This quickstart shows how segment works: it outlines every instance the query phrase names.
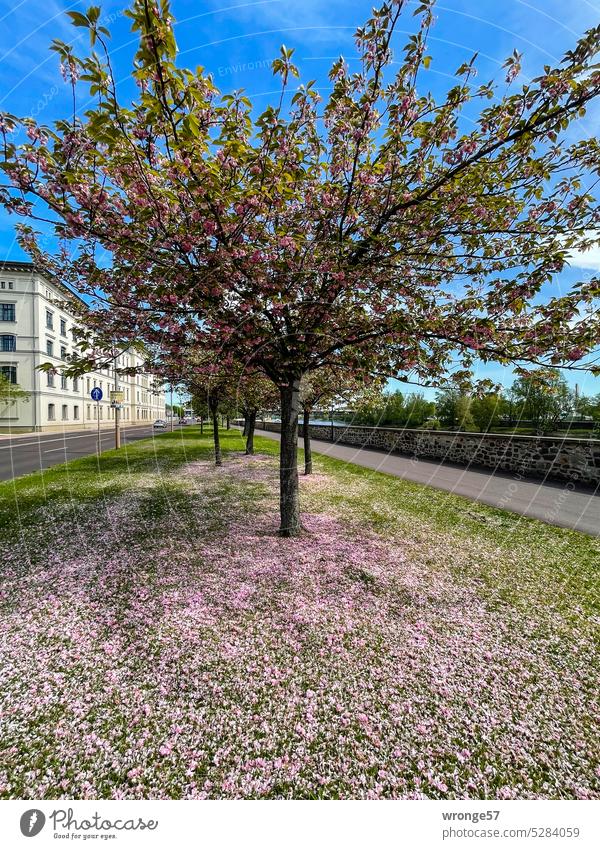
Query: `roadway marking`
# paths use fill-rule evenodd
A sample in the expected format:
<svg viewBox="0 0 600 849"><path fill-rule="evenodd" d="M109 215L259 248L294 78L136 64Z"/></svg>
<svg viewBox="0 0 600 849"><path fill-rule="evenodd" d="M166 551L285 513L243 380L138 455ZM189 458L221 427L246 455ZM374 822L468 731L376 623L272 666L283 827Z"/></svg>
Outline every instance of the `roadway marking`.
<svg viewBox="0 0 600 849"><path fill-rule="evenodd" d="M16 444L0 445L0 450L16 449L19 447L29 447L27 446L37 445L41 446L55 442L65 442L71 439L76 439L89 437L91 436L97 438L97 434L92 431L85 434L70 436L65 436L64 438L50 439L41 439L37 441L28 443L17 440ZM101 439L107 437L114 438L114 431L101 434ZM122 431L122 433L127 433L130 429L126 431Z"/></svg>

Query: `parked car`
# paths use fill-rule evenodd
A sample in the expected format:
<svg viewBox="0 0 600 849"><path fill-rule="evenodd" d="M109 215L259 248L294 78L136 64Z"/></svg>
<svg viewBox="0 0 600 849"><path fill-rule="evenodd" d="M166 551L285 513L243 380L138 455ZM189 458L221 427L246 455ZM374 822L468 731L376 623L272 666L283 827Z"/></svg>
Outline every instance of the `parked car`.
<svg viewBox="0 0 600 849"><path fill-rule="evenodd" d="M166 422L163 420L158 419L160 420L156 420L153 424L153 428L158 430L159 429L166 429Z"/></svg>

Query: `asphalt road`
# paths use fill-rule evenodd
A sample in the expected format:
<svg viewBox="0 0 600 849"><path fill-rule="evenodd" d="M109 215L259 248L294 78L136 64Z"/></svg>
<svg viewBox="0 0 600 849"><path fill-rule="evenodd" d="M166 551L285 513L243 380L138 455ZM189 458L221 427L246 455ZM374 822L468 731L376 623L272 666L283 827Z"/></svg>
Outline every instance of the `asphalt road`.
<svg viewBox="0 0 600 849"><path fill-rule="evenodd" d="M6 480L33 472L47 469L52 466L95 453L97 442L97 431L75 432L65 433L39 433L22 435L0 439L0 480ZM154 429L151 424L121 429L122 445L151 437ZM101 444L103 451L114 447L114 429L101 430Z"/></svg>
<svg viewBox="0 0 600 849"><path fill-rule="evenodd" d="M312 440L313 451L408 480L432 486L438 489L466 497L482 503L541 520L558 526L575 529L596 536L600 536L600 490L584 487L575 487L571 483L518 478L513 474L500 472L494 473L479 469L472 469L428 459L401 456L371 449L363 449L316 440ZM280 434L259 430L259 435L278 440Z"/></svg>

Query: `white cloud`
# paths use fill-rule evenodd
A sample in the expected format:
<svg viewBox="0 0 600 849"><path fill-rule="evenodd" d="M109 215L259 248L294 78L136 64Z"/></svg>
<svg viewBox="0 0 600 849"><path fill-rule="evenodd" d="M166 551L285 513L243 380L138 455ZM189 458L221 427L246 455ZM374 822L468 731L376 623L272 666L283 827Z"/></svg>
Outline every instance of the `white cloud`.
<svg viewBox="0 0 600 849"><path fill-rule="evenodd" d="M600 271L600 246L595 246L585 251L576 250L569 254L569 264L574 267L596 271Z"/></svg>
<svg viewBox="0 0 600 849"><path fill-rule="evenodd" d="M585 249L576 249L569 252L568 257L569 264L573 267L595 271L600 271L600 231L591 229L584 232L585 239L596 240L596 243Z"/></svg>

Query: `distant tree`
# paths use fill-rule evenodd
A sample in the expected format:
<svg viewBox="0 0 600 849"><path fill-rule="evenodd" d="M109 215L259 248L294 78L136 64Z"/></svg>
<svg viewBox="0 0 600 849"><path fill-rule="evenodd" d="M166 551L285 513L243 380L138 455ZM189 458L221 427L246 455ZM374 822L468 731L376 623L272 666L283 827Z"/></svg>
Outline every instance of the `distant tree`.
<svg viewBox="0 0 600 849"><path fill-rule="evenodd" d="M206 399L207 398L203 395L192 394L192 408L196 417L200 417L200 432L203 436L204 422L210 417L210 413Z"/></svg>
<svg viewBox="0 0 600 849"><path fill-rule="evenodd" d="M485 395L472 397L470 411L474 423L480 431L485 432L491 430L499 424L503 415L507 414L508 408L508 400L500 393L486 393Z"/></svg>
<svg viewBox="0 0 600 849"><path fill-rule="evenodd" d="M323 367L313 372L305 374L300 383L300 404L303 414L303 433L305 468L305 475L312 474L312 457L310 431L310 415L315 408L334 405L341 402L352 405L374 404L381 396L382 379L360 376L340 365Z"/></svg>
<svg viewBox="0 0 600 849"><path fill-rule="evenodd" d="M585 418L590 418L596 421L600 421L600 394L594 397L586 396L582 396L574 400L574 404L573 407L576 414Z"/></svg>
<svg viewBox="0 0 600 849"><path fill-rule="evenodd" d="M475 430L475 424L472 416L471 409L472 400L470 396L462 393L457 398L455 410L456 410L456 414L457 426L460 431L471 431Z"/></svg>
<svg viewBox="0 0 600 849"><path fill-rule="evenodd" d="M572 411L574 399L565 379L558 370L545 368L532 371L518 378L512 385L510 394L515 406L518 418L524 420L529 420L538 433L546 433L555 430L560 420Z"/></svg>
<svg viewBox="0 0 600 849"><path fill-rule="evenodd" d="M436 416L431 416L423 422L421 428L425 430L438 430L441 428L441 424L439 420Z"/></svg>
<svg viewBox="0 0 600 849"><path fill-rule="evenodd" d="M364 401L357 409L352 419L358 424L365 424L384 427L419 427L429 418L433 415L435 407L434 402L426 401L422 393L412 393L405 397L398 389Z"/></svg>
<svg viewBox="0 0 600 849"><path fill-rule="evenodd" d="M392 392L384 392L378 397L366 397L358 402L351 413L345 414L342 418L346 419L357 425L384 426L390 416L397 419L404 407L404 402L402 393L398 391Z"/></svg>
<svg viewBox="0 0 600 849"><path fill-rule="evenodd" d="M166 408L167 412L171 412L174 416L183 417L185 412L183 406L175 404L173 404L172 408L170 404L166 404Z"/></svg>
<svg viewBox="0 0 600 849"><path fill-rule="evenodd" d="M406 396L404 403L404 414L401 420L401 427L421 427L427 420L433 416L435 409L435 405L433 401L427 401L422 393L412 393Z"/></svg>
<svg viewBox="0 0 600 849"><path fill-rule="evenodd" d="M254 435L257 416L260 411L276 407L279 401L279 393L274 383L261 373L243 374L239 382L236 402L243 412L244 420L244 427L243 434L246 438L246 454L254 454Z"/></svg>
<svg viewBox="0 0 600 849"><path fill-rule="evenodd" d="M458 400L461 395L460 390L453 388L440 389L436 394L435 405L435 414L443 428L452 430L458 426L457 407Z"/></svg>

